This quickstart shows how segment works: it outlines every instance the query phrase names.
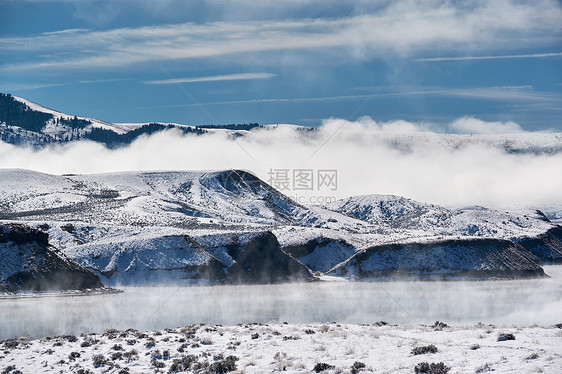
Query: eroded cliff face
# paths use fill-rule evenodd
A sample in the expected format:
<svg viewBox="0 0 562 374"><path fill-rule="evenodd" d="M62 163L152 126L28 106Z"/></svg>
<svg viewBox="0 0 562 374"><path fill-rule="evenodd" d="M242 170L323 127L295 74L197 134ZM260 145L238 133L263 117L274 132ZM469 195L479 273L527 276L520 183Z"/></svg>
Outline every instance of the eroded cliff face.
<svg viewBox="0 0 562 374"><path fill-rule="evenodd" d="M537 256L541 263L562 263L562 227L556 226L541 234L533 238L524 238L515 241L528 250L536 256Z"/></svg>
<svg viewBox="0 0 562 374"><path fill-rule="evenodd" d="M0 231L0 273L0 290L9 292L25 290L32 291L63 290L83 290L103 287L99 277L90 270L69 259L49 244L48 234L21 224L0 224Z"/></svg>
<svg viewBox="0 0 562 374"><path fill-rule="evenodd" d="M519 245L507 240L474 238L470 239L448 240L423 243L397 244L377 246L372 247L358 253L348 261L342 264L332 271L333 274L362 279L385 277L405 277L423 279L443 279L463 277L478 279L486 279L497 278L501 279L546 277L542 268L537 264L538 258L526 249Z"/></svg>
<svg viewBox="0 0 562 374"><path fill-rule="evenodd" d="M230 257L234 260L233 264L228 268L225 280L228 283L246 283L267 284L297 281L306 281L314 279L308 268L296 260L291 256L282 251L276 237L270 232L264 232L258 234L250 240L242 244L234 244L226 247L226 251Z"/></svg>

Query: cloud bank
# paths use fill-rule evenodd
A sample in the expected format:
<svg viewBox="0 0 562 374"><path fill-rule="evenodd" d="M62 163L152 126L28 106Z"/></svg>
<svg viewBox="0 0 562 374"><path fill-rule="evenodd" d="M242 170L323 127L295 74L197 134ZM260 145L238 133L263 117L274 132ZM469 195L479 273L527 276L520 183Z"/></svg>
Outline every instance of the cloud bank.
<svg viewBox="0 0 562 374"><path fill-rule="evenodd" d="M294 126L279 126L276 130L268 129L253 130L249 135L234 139L223 131L199 136L181 134L175 131L168 131L141 138L125 148L110 150L96 143L80 142L39 150L20 148L0 142L0 168L23 168L56 174L71 173L96 173L135 170L211 170L237 168L252 171L265 181L270 179L269 171L277 169L336 169L338 174L338 188L334 191L298 191L298 195L327 195L339 198L365 194L393 194L448 206L482 205L499 208L540 208L548 211L562 206L562 175L559 171L562 164L562 134L538 133L521 133L521 128L514 122L489 122L467 117L461 118L442 128L430 123L414 123L405 121L377 122L367 117L354 122L337 119L326 120L320 128L314 131L303 131ZM438 131L454 128L474 135L444 134ZM521 148L524 153L509 153L507 149ZM297 195L296 191L283 191L290 197ZM478 133L491 133L494 135L475 135Z"/></svg>
<svg viewBox="0 0 562 374"><path fill-rule="evenodd" d="M506 122L488 122L469 117L463 117L456 120L449 125L451 129L458 133L467 134L492 134L521 133L523 130L520 125L512 121Z"/></svg>

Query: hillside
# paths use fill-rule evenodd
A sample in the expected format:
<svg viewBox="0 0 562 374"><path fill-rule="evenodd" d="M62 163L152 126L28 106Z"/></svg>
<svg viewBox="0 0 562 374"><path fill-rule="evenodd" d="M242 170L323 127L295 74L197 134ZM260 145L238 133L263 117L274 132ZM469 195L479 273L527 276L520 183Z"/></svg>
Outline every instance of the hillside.
<svg viewBox="0 0 562 374"><path fill-rule="evenodd" d="M454 209L449 209L436 205L417 202L403 197L387 195L367 195L338 200L325 207L349 216L389 230L397 230L405 234L410 238L432 238L441 239L449 237L479 237L503 239L517 242L529 250L543 262L562 262L562 232L559 225L551 223L541 211L522 211L514 212L500 211L477 206Z"/></svg>
<svg viewBox="0 0 562 374"><path fill-rule="evenodd" d="M155 225L181 227L200 227L221 225L263 225L294 224L307 226L324 222L327 218L295 203L249 172L238 170L199 172L139 172L85 175L74 175L56 176L24 170L6 169L0 171L0 219L53 220L72 220L100 224L139 225Z"/></svg>
<svg viewBox="0 0 562 374"><path fill-rule="evenodd" d="M161 229L145 230L124 230L116 236L109 235L99 240L94 240L80 245L67 247L65 253L76 261L98 273L107 285L132 285L137 286L175 284L213 284L217 283L240 284L256 283L263 284L311 280L312 276L306 267L287 255L281 249L274 235L269 232L257 232L245 234L230 233L226 235L189 236L184 233L171 233L163 234ZM128 231L130 235L125 235L123 231Z"/></svg>
<svg viewBox="0 0 562 374"><path fill-rule="evenodd" d="M149 135L160 131L174 129L183 133L202 134L207 131L193 126L185 126L174 124L148 123L135 125L119 124L114 124L95 119L70 115L53 110L27 100L7 94L0 93L0 140L10 144L26 146L41 147L55 143L63 143L80 140L88 140L98 142L110 147L115 147L129 144L142 135Z"/></svg>
<svg viewBox="0 0 562 374"><path fill-rule="evenodd" d="M438 272L451 275L461 270L474 277L510 277L542 274L538 263L559 262L562 258L562 230L537 212L501 212L480 207L452 210L399 197L374 195L344 199L324 207L299 205L249 172L238 170L183 172L138 172L59 176L18 169L0 169L0 221L25 223L48 234L50 244L60 249L70 258L95 271L106 285L191 282L232 283L266 283L312 278L311 273L329 273L348 278L364 278L366 253L379 252L381 246L397 246L392 253L403 262L385 255L381 269L398 269L410 274L414 268L406 254L413 254L411 261L420 260L418 253L425 253L424 267L417 269L425 273ZM364 269L354 273L352 267Z"/></svg>

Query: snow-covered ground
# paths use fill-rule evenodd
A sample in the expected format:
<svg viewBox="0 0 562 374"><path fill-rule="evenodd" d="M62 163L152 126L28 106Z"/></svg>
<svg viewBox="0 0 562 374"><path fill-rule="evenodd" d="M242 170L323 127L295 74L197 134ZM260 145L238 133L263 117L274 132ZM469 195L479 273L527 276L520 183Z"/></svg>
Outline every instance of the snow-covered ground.
<svg viewBox="0 0 562 374"><path fill-rule="evenodd" d="M64 372L87 373L155 373L159 372L244 373L270 373L274 372L309 373L323 367L329 373L375 372L380 373L413 373L420 363L441 363L450 368L450 373L480 373L490 371L497 373L560 373L562 366L562 331L559 326L535 326L523 327L484 325L450 327L437 323L432 326L422 325L389 325L380 322L367 325L328 323L330 324L288 324L276 323L227 326L202 324L158 331L108 330L100 334L84 334L78 337L70 335L34 340L14 339L1 342L0 369L10 368L25 373L60 373Z"/></svg>

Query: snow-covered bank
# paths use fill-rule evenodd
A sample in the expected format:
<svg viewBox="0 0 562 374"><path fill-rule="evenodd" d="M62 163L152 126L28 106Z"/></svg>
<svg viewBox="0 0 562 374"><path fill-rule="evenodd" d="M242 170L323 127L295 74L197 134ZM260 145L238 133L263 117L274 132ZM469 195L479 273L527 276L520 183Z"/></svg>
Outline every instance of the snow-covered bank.
<svg viewBox="0 0 562 374"><path fill-rule="evenodd" d="M119 289L108 287L102 287L102 288L79 290L57 291L29 291L7 292L0 293L0 300L34 299L50 298L71 297L91 296L98 295L107 295L120 293L124 292Z"/></svg>
<svg viewBox="0 0 562 374"><path fill-rule="evenodd" d="M453 373L477 373L491 371L498 373L559 373L562 366L562 325L521 327L484 325L450 327L442 323L426 326L389 325L381 322L367 325L349 324L294 324L276 323L227 326L199 324L181 328L147 332L108 330L100 334L84 334L78 337L70 335L35 340L13 339L0 342L0 369L19 370L23 373L53 373L64 372L87 373L125 373L182 372L221 373L232 371L237 373L294 372L310 372L324 367L328 373L376 372L397 373L413 373L416 366L423 362L444 364Z"/></svg>

